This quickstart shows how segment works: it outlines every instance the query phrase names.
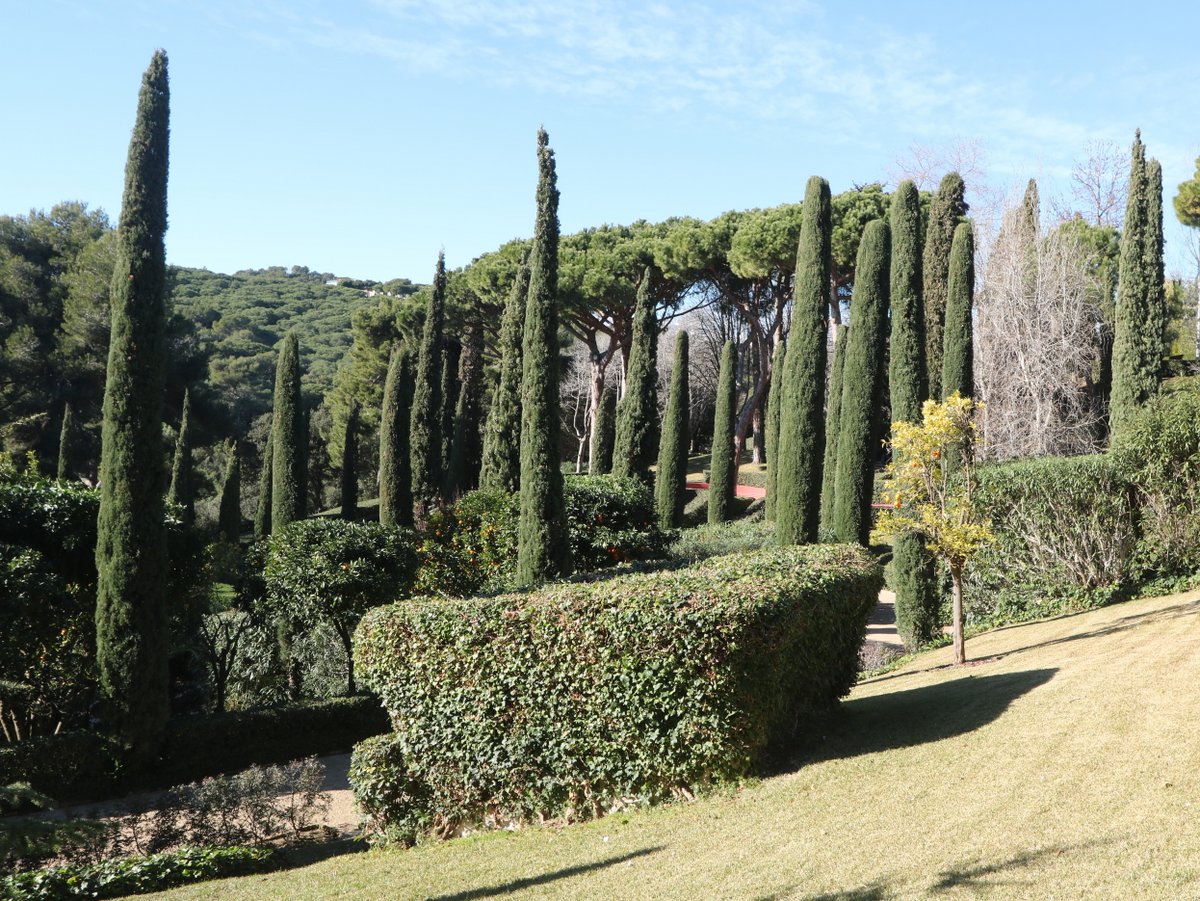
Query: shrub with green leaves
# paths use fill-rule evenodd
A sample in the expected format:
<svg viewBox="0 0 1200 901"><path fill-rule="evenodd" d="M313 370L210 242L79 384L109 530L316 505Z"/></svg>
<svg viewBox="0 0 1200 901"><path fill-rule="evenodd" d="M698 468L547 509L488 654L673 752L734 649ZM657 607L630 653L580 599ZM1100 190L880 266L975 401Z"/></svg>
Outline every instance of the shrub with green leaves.
<svg viewBox="0 0 1200 901"><path fill-rule="evenodd" d="M549 586L536 592L460 600L414 600L370 611L356 632L355 653L365 683L380 695L397 731L356 750L353 785L380 833L410 839L427 831L446 837L470 826L498 826L545 817L588 818L627 804L652 802L745 776L772 750L786 746L804 730L805 714L828 709L854 685L866 621L883 580L880 568L864 550L843 545L777 548L713 558L691 567Z"/></svg>

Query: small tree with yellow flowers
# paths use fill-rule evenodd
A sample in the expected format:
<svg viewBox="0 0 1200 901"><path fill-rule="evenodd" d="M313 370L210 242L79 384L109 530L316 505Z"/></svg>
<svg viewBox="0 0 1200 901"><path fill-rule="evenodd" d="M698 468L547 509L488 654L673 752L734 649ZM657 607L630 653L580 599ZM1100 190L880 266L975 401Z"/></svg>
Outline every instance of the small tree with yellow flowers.
<svg viewBox="0 0 1200 901"><path fill-rule="evenodd" d="M965 663L964 620L962 588L964 567L979 550L993 539L989 523L980 519L972 501L976 488L974 448L976 430L975 415L982 405L956 392L944 402L924 401L921 423L894 422L891 440L892 458L884 484L884 502L892 505L884 510L876 523L876 533L882 537L904 532L922 534L930 551L945 562L950 572L953 586L953 640L955 664Z"/></svg>

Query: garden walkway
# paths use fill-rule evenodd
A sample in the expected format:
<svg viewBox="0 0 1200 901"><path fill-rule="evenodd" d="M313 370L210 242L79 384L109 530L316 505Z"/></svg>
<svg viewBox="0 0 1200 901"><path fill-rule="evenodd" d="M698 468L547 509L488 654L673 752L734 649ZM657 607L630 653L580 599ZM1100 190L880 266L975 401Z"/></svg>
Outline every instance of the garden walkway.
<svg viewBox="0 0 1200 901"><path fill-rule="evenodd" d="M766 492L764 487L741 484L735 486L735 496L751 499L760 499L765 498ZM690 490L708 490L710 486L708 482L690 481L685 484L686 488Z"/></svg>

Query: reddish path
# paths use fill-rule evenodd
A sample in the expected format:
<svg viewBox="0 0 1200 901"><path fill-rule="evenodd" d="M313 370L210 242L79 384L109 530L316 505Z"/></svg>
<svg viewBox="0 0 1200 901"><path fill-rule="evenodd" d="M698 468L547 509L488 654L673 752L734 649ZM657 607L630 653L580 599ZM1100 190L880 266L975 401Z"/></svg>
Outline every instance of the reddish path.
<svg viewBox="0 0 1200 901"><path fill-rule="evenodd" d="M757 499L765 498L766 492L764 487L754 486L739 484L735 486L735 495L738 497ZM710 486L707 482L694 482L690 481L686 483L686 489L697 490L708 490Z"/></svg>

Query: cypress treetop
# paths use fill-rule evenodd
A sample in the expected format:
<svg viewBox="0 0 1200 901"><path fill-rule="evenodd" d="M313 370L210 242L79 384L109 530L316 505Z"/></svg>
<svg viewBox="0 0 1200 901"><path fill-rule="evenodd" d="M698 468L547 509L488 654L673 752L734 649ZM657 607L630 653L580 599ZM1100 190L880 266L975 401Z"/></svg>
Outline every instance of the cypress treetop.
<svg viewBox="0 0 1200 901"><path fill-rule="evenodd" d="M928 397L928 385L925 356L925 336L919 196L913 181L904 180L893 195L890 216L892 247L890 281L891 323L889 359L890 410L893 421L920 422L921 406Z"/></svg>
<svg viewBox="0 0 1200 901"><path fill-rule="evenodd" d="M344 428L343 455L340 476L340 517L345 520L352 521L356 518L358 505L357 446L360 409L358 403L353 403L349 412Z"/></svg>
<svg viewBox="0 0 1200 901"><path fill-rule="evenodd" d="M539 180L537 190L537 212L530 256L530 279L523 333L520 503L517 578L520 585L533 585L571 572L571 552L568 535L559 446L559 388L557 299L558 289L558 195L554 156L543 128L538 134Z"/></svg>
<svg viewBox="0 0 1200 901"><path fill-rule="evenodd" d="M177 438L170 483L167 499L169 503L181 506L183 521L186 526L191 526L194 521L194 503L192 461L192 446L190 430L190 392L185 391L183 402L180 426Z"/></svg>
<svg viewBox="0 0 1200 901"><path fill-rule="evenodd" d="M444 253L439 252L431 294L426 313L418 356L410 418L410 454L411 480L415 519L420 524L424 523L432 505L436 502L443 481L441 424L442 408L441 390L442 386L444 312L446 281Z"/></svg>
<svg viewBox="0 0 1200 901"><path fill-rule="evenodd" d="M804 200L795 279L794 304L783 375L775 510L777 538L782 545L815 542L818 532L825 427L824 401L828 334L827 317L830 288L831 246L831 202L828 182L813 176L808 182Z"/></svg>
<svg viewBox="0 0 1200 901"><path fill-rule="evenodd" d="M77 473L78 466L77 457L77 438L75 420L71 405L68 401L64 406L60 437L57 471L57 479L66 480L73 478Z"/></svg>
<svg viewBox="0 0 1200 901"><path fill-rule="evenodd" d="M506 302L501 325L499 344L500 360L499 380L493 393L485 431L480 478L482 488L516 491L519 485L520 473L520 433L521 421L520 396L522 372L521 356L525 309L529 283L528 263L523 261Z"/></svg>
<svg viewBox="0 0 1200 901"><path fill-rule="evenodd" d="M656 505L660 526L665 529L675 528L681 524L684 505L688 455L689 409L690 403L688 379L688 333L681 330L676 338L669 397L665 413L655 476Z"/></svg>
<svg viewBox="0 0 1200 901"><path fill-rule="evenodd" d="M271 499L273 480L272 476L273 454L273 434L269 431L264 448L261 463L258 487L259 494L254 523L254 538L261 540L271 535L272 510Z"/></svg>
<svg viewBox="0 0 1200 901"><path fill-rule="evenodd" d="M165 471L161 435L166 353L165 330L165 234L167 222L169 99L167 55L157 50L143 77L125 172L125 185L116 240L116 255L111 292L111 332L103 406L99 509L97 523L96 657L101 695L106 700L109 721L135 765L153 760L160 748L169 711L167 654L168 640L165 589L168 571L164 510Z"/></svg>
<svg viewBox="0 0 1200 901"><path fill-rule="evenodd" d="M615 436L615 426L617 402L616 391L612 388L606 388L602 391L600 404L593 422L589 459L589 473L594 475L611 473Z"/></svg>
<svg viewBox="0 0 1200 901"><path fill-rule="evenodd" d="M723 348L720 366L710 465L708 523L715 524L727 521L730 517L736 488L737 470L734 455L735 451L734 432L736 425L736 369L737 365L736 348L732 341L726 341Z"/></svg>
<svg viewBox="0 0 1200 901"><path fill-rule="evenodd" d="M873 220L864 230L857 257L855 283L851 308L851 321L844 365L833 520L834 538L840 542L867 545L872 521L871 508L874 472L879 440L875 425L882 395L890 261L890 238L888 225L882 220Z"/></svg>
<svg viewBox="0 0 1200 901"><path fill-rule="evenodd" d="M392 353L385 384L380 423L380 522L383 526L412 525L413 503L411 489L409 433L411 404L413 391L411 355L407 349L401 348Z"/></svg>
<svg viewBox="0 0 1200 901"><path fill-rule="evenodd" d="M964 397L974 397L972 312L975 275L974 270L974 241L972 224L968 219L956 227L952 246L948 285L948 297L945 324L945 343L941 383L944 400L957 392Z"/></svg>
<svg viewBox="0 0 1200 901"><path fill-rule="evenodd" d="M831 369L826 421L825 444L823 452L822 486L819 533L822 541L833 540L834 500L836 492L837 464L846 349L849 330L845 325L837 325L836 329L835 346Z"/></svg>
<svg viewBox="0 0 1200 901"><path fill-rule="evenodd" d="M240 487L240 464L236 443L231 440L226 444L227 462L220 495L218 519L218 530L221 537L232 544L236 544L240 538L241 526Z"/></svg>
<svg viewBox="0 0 1200 901"><path fill-rule="evenodd" d="M1152 316L1158 319L1162 332L1162 345L1159 350L1161 375L1161 357L1166 351L1166 340L1170 317L1167 304L1164 261L1163 208L1162 196L1163 186L1161 165L1157 159L1151 158L1146 163L1147 194L1146 240L1143 253L1147 272L1148 308Z"/></svg>
<svg viewBox="0 0 1200 901"><path fill-rule="evenodd" d="M288 524L304 517L305 488L304 447L307 442L307 430L302 408L298 338L294 332L289 332L282 343L277 364L272 425L272 446L271 533L278 533Z"/></svg>
<svg viewBox="0 0 1200 901"><path fill-rule="evenodd" d="M944 342L944 324L949 272L949 260L955 226L967 212L964 181L957 172L951 172L944 177L931 203L923 253L923 293L925 320L925 342L929 397L941 397L940 383Z"/></svg>
<svg viewBox="0 0 1200 901"><path fill-rule="evenodd" d="M775 517L778 465L777 461L780 424L780 415L786 351L786 341L781 339L776 345L772 356L765 426L765 446L767 467L766 476L766 492L764 508L764 518L768 521L773 521Z"/></svg>
<svg viewBox="0 0 1200 901"><path fill-rule="evenodd" d="M657 403L657 329L654 299L649 288L651 272L646 269L639 284L632 326L630 351L626 371L625 392L618 405L612 471L614 475L623 476L643 475L654 460L659 440L659 417Z"/></svg>

